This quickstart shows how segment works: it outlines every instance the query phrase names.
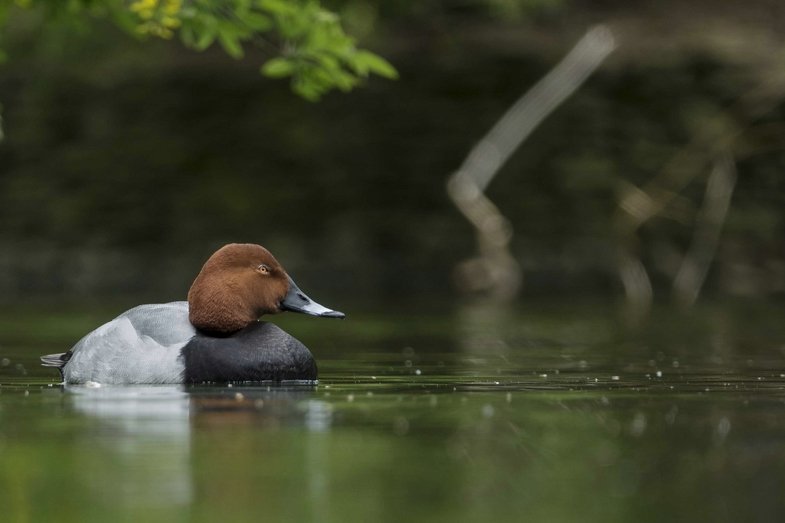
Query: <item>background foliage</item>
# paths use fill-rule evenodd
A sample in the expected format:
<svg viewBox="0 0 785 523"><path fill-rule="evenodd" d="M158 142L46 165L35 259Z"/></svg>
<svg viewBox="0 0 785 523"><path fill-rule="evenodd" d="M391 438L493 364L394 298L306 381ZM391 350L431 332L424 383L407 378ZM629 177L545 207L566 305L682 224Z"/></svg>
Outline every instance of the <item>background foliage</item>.
<svg viewBox="0 0 785 523"><path fill-rule="evenodd" d="M44 13L58 4L101 11L94 3L33 2L35 9L15 9L3 36L8 58L0 75L6 139L0 146L0 288L5 300L42 296L153 295L158 300L180 298L210 250L226 241L256 241L267 245L314 295L323 292L366 298L399 296L439 299L452 293L451 270L474 250L472 234L445 196L444 182L472 145L519 95L549 70L592 22L607 21L621 42L615 56L526 142L488 190L515 228L513 249L526 268L526 293L619 293L611 252L616 241L611 224L623 183L645 184L708 125L724 125L741 138L733 145L739 179L708 285L711 293L762 296L785 290L783 116L776 77L782 66L783 38L775 22L785 9L773 0L756 2L634 4L619 2L395 2L351 1L330 3L349 33L393 62L401 75L397 82L373 81L349 95L333 94L312 105L293 95L286 84L259 78L260 63L275 77L292 71L294 84L309 70L302 55L287 54L287 33L268 10L274 53L242 32L223 37L200 53L207 24L182 17L176 31L192 48L162 38L130 39L118 26L135 33L144 16L119 24L110 13L97 19L65 16L65 23ZM641 230L639 250L657 285L665 286L688 243L707 173L701 173L668 210ZM772 107L752 119L737 100L765 87ZM364 79L362 67L338 60L340 72ZM277 3L221 2L227 5L271 6ZM384 74L385 65L365 70Z"/></svg>
<svg viewBox="0 0 785 523"><path fill-rule="evenodd" d="M246 45L259 45L275 56L261 66L261 73L273 78L290 78L293 90L308 100L316 100L332 89L349 91L372 73L389 78L397 77L395 69L385 60L376 54L356 48L353 38L344 33L337 15L321 6L318 0L132 0L70 0L66 2L45 0L22 0L16 2L17 6L38 11L40 16L62 23L83 23L85 17L106 17L127 32L137 37L152 36L170 40L176 33L187 47L202 51L217 42L227 54L236 59L243 58ZM2 14L7 20L9 14L7 8Z"/></svg>

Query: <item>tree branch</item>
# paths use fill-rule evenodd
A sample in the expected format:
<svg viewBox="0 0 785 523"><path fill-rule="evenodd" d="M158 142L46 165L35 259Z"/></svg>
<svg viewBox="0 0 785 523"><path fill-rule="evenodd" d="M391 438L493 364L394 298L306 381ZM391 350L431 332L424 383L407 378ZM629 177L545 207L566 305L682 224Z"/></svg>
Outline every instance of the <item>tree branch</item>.
<svg viewBox="0 0 785 523"><path fill-rule="evenodd" d="M511 225L484 192L503 165L521 144L547 116L577 90L615 48L614 38L606 26L595 26L579 41L565 58L515 103L474 147L457 171L447 181L447 193L458 209L475 228L477 237L479 256L458 266L458 275L465 289L488 291L491 297L500 301L511 300L517 293L523 281L520 267L508 249L513 233Z"/></svg>

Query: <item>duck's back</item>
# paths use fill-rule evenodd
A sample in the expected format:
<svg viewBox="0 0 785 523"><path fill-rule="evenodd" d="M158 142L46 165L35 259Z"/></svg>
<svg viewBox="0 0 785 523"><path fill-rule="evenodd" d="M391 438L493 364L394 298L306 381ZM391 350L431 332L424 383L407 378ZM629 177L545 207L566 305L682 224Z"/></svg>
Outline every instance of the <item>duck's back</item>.
<svg viewBox="0 0 785 523"><path fill-rule="evenodd" d="M120 315L117 319L126 318L133 326L135 331L140 335L151 337L163 345L170 345L188 341L196 332L193 326L188 319L189 310L187 301L178 301L164 304L155 304L141 305L131 309Z"/></svg>
<svg viewBox="0 0 785 523"><path fill-rule="evenodd" d="M90 381L107 384L148 383L175 383L183 381L184 365L181 350L196 333L188 318L188 304L184 301L162 304L142 305L131 309L86 335L66 355L70 354L62 370L64 380L68 383L84 383Z"/></svg>

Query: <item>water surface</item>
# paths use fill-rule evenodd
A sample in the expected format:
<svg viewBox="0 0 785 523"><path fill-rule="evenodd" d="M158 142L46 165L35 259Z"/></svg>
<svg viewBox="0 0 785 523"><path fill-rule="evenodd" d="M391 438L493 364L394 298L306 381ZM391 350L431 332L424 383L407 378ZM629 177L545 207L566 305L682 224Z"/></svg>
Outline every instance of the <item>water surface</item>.
<svg viewBox="0 0 785 523"><path fill-rule="evenodd" d="M530 305L516 311L463 306L446 311L353 314L343 323L288 315L275 320L311 347L321 365L319 385L63 387L54 371L37 366L37 355L65 350L83 333L118 312L6 310L0 319L0 501L4 521L527 521L776 521L785 507L785 330L779 304L735 304L704 306L686 315L660 309L645 326L631 331L620 322L617 310L604 304Z"/></svg>

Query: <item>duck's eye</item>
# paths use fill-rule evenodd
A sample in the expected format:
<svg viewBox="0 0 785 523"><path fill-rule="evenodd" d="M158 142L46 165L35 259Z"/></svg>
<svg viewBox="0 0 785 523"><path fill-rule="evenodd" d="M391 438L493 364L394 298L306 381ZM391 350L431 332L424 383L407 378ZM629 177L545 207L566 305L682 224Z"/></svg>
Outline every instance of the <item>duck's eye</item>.
<svg viewBox="0 0 785 523"><path fill-rule="evenodd" d="M269 266L268 266L265 264L260 264L257 268L258 271L263 274L268 274L271 272Z"/></svg>

